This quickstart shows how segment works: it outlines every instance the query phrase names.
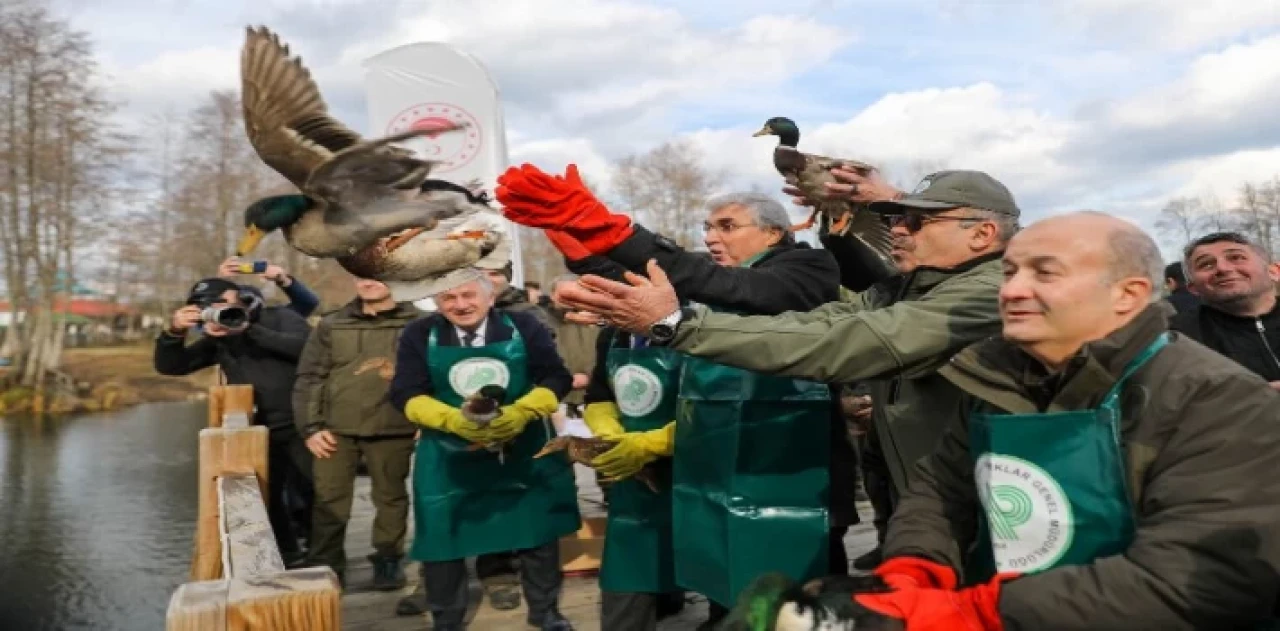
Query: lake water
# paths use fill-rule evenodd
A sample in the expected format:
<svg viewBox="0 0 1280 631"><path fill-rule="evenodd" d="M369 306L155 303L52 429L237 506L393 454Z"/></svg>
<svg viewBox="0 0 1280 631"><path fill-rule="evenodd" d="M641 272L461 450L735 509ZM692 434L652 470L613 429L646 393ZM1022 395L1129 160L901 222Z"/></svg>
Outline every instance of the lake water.
<svg viewBox="0 0 1280 631"><path fill-rule="evenodd" d="M162 629L168 601L174 589L187 580L192 555L197 503L197 434L206 422L204 403L147 404L117 412L59 418L0 418L0 584L0 629L118 629L125 630Z"/></svg>

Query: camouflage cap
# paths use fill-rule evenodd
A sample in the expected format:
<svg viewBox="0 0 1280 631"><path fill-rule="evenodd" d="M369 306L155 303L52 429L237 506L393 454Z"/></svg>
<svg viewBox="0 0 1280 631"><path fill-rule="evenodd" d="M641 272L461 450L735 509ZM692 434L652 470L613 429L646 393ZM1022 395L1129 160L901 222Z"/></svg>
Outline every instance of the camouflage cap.
<svg viewBox="0 0 1280 631"><path fill-rule="evenodd" d="M1011 193L1003 184L984 172L963 170L948 170L934 173L925 177L910 194L896 200L878 201L870 204L869 211L884 214L903 214L906 210L941 211L964 207L985 210L1017 217L1021 214Z"/></svg>

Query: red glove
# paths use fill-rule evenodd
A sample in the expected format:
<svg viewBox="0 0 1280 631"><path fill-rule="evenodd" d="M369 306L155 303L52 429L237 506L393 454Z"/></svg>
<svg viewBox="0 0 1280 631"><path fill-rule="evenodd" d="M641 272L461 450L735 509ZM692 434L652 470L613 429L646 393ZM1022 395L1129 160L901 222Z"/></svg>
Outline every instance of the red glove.
<svg viewBox="0 0 1280 631"><path fill-rule="evenodd" d="M587 188L580 178L576 165L570 164L564 177L548 175L528 163L518 168L512 167L499 177L495 196L504 207L503 216L516 223L537 228L560 230L578 241L592 254L600 254L613 249L632 234L631 222L628 217L611 213Z"/></svg>
<svg viewBox="0 0 1280 631"><path fill-rule="evenodd" d="M953 590L957 587L957 576L952 568L917 557L891 557L878 566L873 572L891 586L901 589L907 587L933 588Z"/></svg>
<svg viewBox="0 0 1280 631"><path fill-rule="evenodd" d="M586 258L592 256L592 252L585 247L582 243L565 233L558 230L548 229L543 232L554 246L567 258L571 261L578 261Z"/></svg>
<svg viewBox="0 0 1280 631"><path fill-rule="evenodd" d="M901 587L890 593L854 595L855 602L872 611L903 621L906 631L1004 631L1003 622L997 609L1001 583L1018 577L1008 574L998 576L989 583L954 591L948 589L913 587Z"/></svg>

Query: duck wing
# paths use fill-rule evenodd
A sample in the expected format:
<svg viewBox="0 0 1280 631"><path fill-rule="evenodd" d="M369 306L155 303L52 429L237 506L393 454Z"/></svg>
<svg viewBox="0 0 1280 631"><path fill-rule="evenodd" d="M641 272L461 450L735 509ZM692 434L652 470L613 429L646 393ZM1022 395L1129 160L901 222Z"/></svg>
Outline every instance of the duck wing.
<svg viewBox="0 0 1280 631"><path fill-rule="evenodd" d="M292 56L287 45L283 44L277 35L265 27L249 27L241 57L242 103L247 136L260 158L301 190L306 190L306 183L313 172L339 152L361 143L361 136L330 116L317 85L298 56Z"/></svg>

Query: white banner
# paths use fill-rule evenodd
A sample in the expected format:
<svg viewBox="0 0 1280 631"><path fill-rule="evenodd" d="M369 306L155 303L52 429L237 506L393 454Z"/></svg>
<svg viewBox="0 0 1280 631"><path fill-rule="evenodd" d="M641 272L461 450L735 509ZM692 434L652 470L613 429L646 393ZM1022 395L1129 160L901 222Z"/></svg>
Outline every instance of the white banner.
<svg viewBox="0 0 1280 631"><path fill-rule="evenodd" d="M424 42L394 48L364 61L365 82L370 120L369 137L378 137L418 128L438 128L453 122L467 122L470 126L466 130L422 137L403 143L405 147L415 150L421 158L444 162L432 172L432 177L461 184L477 178L492 195L497 178L509 165L504 121L498 88L483 64L473 56L444 43ZM518 287L523 280L520 247L514 226L504 220L510 242L514 275L512 284Z"/></svg>

